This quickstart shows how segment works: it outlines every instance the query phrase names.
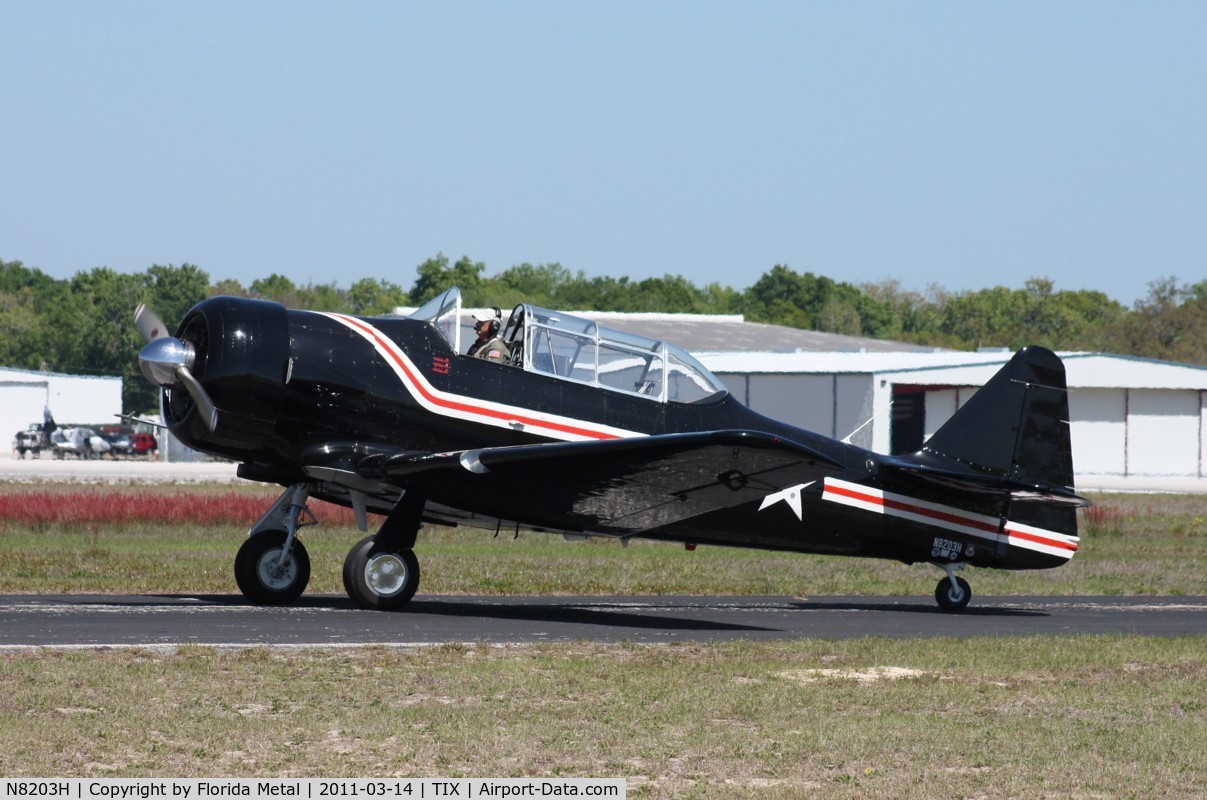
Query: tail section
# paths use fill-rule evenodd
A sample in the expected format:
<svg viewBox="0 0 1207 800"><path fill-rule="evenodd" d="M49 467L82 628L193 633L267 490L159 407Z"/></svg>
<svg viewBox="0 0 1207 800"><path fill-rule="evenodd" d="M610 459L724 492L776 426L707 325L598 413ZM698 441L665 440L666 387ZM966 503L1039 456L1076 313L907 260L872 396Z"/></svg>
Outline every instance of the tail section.
<svg viewBox="0 0 1207 800"><path fill-rule="evenodd" d="M1040 347L1029 347L1020 351L915 453L886 459L886 465L912 482L920 481L946 502L955 500L958 507L975 509L999 521L999 566L1026 568L1054 566L1067 561L1077 549L1077 507L1090 504L1074 491L1066 380L1062 361L1053 353Z"/></svg>

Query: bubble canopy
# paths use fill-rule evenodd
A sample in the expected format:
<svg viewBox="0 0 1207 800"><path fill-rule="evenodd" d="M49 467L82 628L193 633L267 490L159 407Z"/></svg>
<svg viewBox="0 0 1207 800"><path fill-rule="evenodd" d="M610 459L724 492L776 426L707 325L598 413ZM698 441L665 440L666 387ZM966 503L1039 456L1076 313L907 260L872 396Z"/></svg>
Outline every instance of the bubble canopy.
<svg viewBox="0 0 1207 800"><path fill-rule="evenodd" d="M501 336L511 347L510 366L576 383L588 385L659 402L692 403L714 402L728 391L723 383L686 351L672 344L600 326L592 320L528 304L518 304L513 310ZM430 322L458 353L462 353L462 306L459 288L453 287L413 312L408 318Z"/></svg>

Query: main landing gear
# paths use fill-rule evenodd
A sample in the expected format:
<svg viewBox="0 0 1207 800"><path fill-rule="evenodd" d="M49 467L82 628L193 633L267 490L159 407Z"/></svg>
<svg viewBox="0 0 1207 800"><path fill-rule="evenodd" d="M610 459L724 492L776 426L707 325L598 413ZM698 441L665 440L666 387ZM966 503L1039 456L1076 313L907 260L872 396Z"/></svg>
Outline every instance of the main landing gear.
<svg viewBox="0 0 1207 800"><path fill-rule="evenodd" d="M343 580L345 589L350 598L362 608L380 610L396 610L409 602L417 590L420 578L420 571L418 561L412 550L420 523L424 502L423 498L408 492L389 515L376 535L361 540L349 552L343 565Z"/></svg>
<svg viewBox="0 0 1207 800"><path fill-rule="evenodd" d="M237 553L234 566L236 582L244 596L254 604L287 605L303 594L310 577L310 561L304 545L296 536L299 529L317 522L305 504L310 494L308 484L296 484L285 491L252 529L249 536ZM343 583L348 596L359 606L366 609L391 610L402 608L414 595L419 585L420 569L413 549L420 522L425 499L409 491L390 514L377 533L358 542L349 552L343 565Z"/></svg>
<svg viewBox="0 0 1207 800"><path fill-rule="evenodd" d="M956 575L956 571L963 568L964 564L946 564L942 565L948 576L938 582L935 592L935 598L941 608L945 611L954 613L962 611L966 608L972 598L972 593L969 582Z"/></svg>

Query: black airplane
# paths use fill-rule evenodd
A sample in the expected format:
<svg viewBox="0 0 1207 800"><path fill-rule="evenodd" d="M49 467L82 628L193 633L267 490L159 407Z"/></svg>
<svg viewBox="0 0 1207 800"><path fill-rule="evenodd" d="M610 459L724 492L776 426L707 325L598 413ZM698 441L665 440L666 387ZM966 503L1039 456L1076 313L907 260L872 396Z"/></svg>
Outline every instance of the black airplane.
<svg viewBox="0 0 1207 800"><path fill-rule="evenodd" d="M235 559L235 581L249 601L287 605L305 591L311 566L297 531L315 520L305 504L310 496L351 507L363 532L369 511L386 517L376 532L351 548L342 575L349 597L364 608L401 609L415 594L421 573L413 549L422 523L518 528L580 536L629 538L861 557L932 563L947 572L934 593L942 609L959 612L971 599L970 584L955 572L967 565L1005 569L1040 569L1064 565L1078 549L1076 509L1089 503L1074 493L1065 372L1059 357L1040 347L1023 348L915 453L888 457L762 416L744 406L695 358L674 345L608 329L576 316L523 304L483 325L508 345L503 361L470 357L463 346L460 292L454 287L403 319L291 310L275 303L234 297L208 298L189 311L173 337L153 313L140 306L135 318L148 343L138 356L144 376L161 387L162 418L173 435L190 448L239 462L240 477L285 486L283 494L254 526Z"/></svg>

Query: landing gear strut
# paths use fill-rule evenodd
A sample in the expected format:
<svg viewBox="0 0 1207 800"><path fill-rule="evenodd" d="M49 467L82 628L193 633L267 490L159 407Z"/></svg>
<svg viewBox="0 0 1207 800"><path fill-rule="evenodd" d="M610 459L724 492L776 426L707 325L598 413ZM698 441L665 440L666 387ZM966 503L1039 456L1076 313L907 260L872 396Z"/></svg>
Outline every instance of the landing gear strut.
<svg viewBox="0 0 1207 800"><path fill-rule="evenodd" d="M297 529L317 522L306 506L309 490L307 484L296 484L285 491L252 529L249 536L237 553L234 566L236 582L244 596L253 603L272 605L286 605L297 599L306 588L310 575L310 559L304 546L296 537Z"/></svg>
<svg viewBox="0 0 1207 800"><path fill-rule="evenodd" d="M970 584L964 579L956 575L956 571L963 568L964 564L944 564L943 569L947 572L947 576L938 583L935 592L935 598L941 608L945 611L953 613L963 611L969 603L972 595Z"/></svg>
<svg viewBox="0 0 1207 800"><path fill-rule="evenodd" d="M380 610L395 610L404 606L412 599L419 585L420 569L413 548L421 520L425 499L413 492L408 492L390 514L377 533L358 542L349 552L343 565L343 579L346 592L353 601L362 608Z"/></svg>

